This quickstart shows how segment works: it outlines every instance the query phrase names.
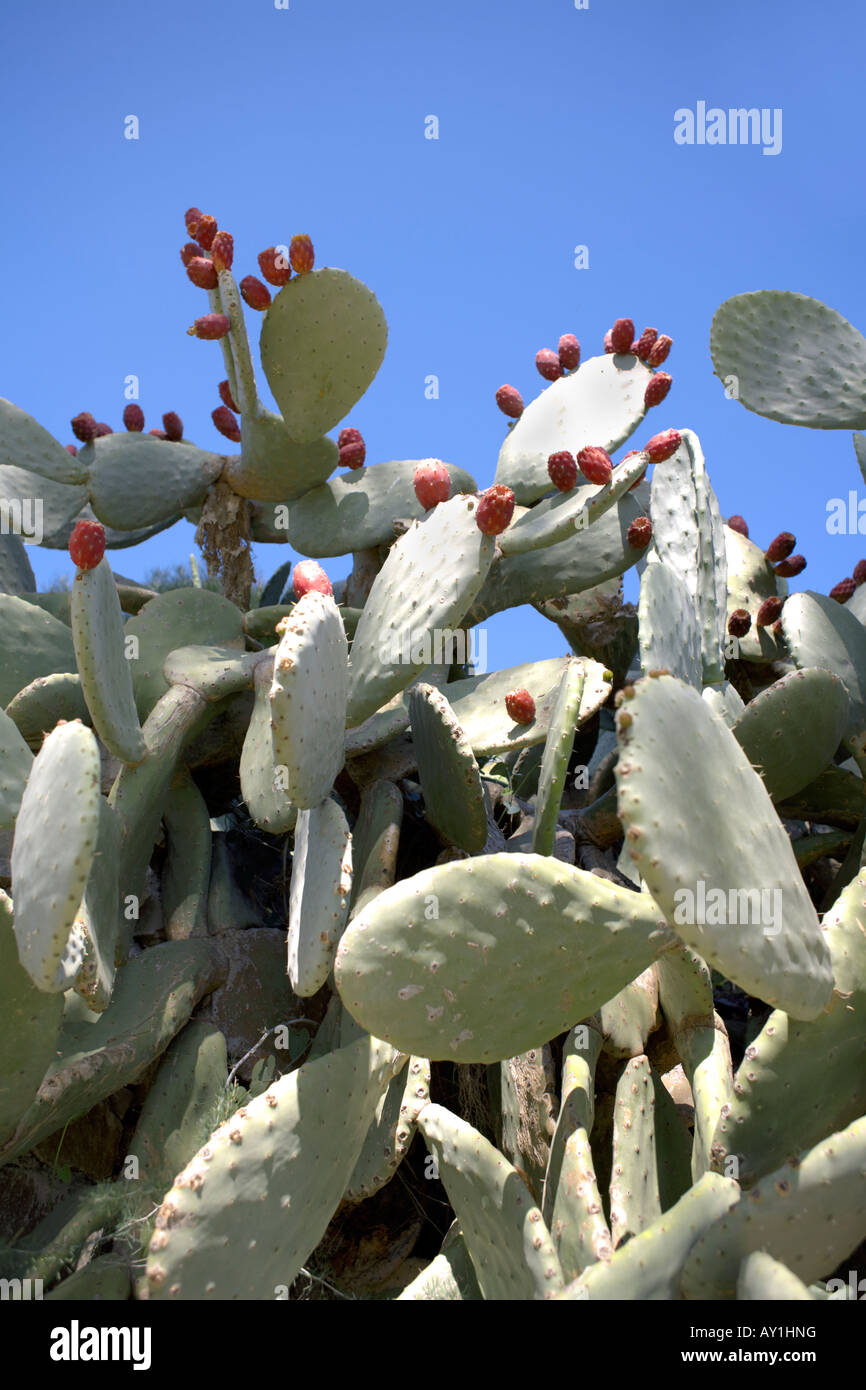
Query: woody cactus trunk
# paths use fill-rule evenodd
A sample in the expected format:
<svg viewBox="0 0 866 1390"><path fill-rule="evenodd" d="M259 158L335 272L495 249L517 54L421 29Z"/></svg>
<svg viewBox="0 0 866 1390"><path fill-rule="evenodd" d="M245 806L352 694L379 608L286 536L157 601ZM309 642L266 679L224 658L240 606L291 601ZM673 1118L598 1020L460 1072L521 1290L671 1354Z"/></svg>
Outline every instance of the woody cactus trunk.
<svg viewBox="0 0 866 1390"><path fill-rule="evenodd" d="M740 516L723 521L696 431L656 416L671 387L669 337L620 317L587 360L572 333L535 357L543 388L527 406L511 384L494 393L508 424L490 487L438 458L367 461L367 442L345 420L375 378L386 350L386 317L374 294L344 269L316 268L309 236L260 253L260 274L234 281L232 236L190 208L182 264L209 301L190 334L219 344L224 369L213 423L240 451L221 455L188 441L174 411L148 435L140 406L127 405L122 433L80 412L67 448L15 404L0 403L0 496L9 525L0 539L0 856L2 1275L43 1280L49 1298L207 1300L352 1296L401 1299L824 1299L848 1296L836 1271L866 1237L866 954L861 923L866 903L866 616L859 572L828 595L787 589L806 564L787 531L761 549ZM712 324L715 368L749 409L818 429L866 425L866 341L836 313L810 299L773 293L728 300ZM194 584L158 594L114 572L108 558L184 518L193 519L216 591ZM491 615L529 604L557 627L562 655L486 673L472 667L473 637ZM44 547L68 548L78 570L70 594L38 593L19 524L38 501ZM251 543L288 543L308 559L277 568L252 606ZM262 314L259 352L278 414L260 402L243 308ZM333 585L319 560L354 555L350 579ZM622 575L638 568L639 605L623 602ZM640 430L643 445L612 458Z"/></svg>

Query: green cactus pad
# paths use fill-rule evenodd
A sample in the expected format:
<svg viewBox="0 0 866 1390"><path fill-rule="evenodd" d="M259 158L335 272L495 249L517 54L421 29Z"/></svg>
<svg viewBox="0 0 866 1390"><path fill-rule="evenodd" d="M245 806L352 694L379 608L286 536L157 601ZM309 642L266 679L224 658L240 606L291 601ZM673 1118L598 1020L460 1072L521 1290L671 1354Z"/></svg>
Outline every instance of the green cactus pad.
<svg viewBox="0 0 866 1390"><path fill-rule="evenodd" d="M603 486L592 485L577 487L566 493L557 492L553 497L546 497L516 519L502 535L499 544L503 555L519 554L562 542L584 531L608 511L634 484L648 466L646 455L635 455L615 469L609 483Z"/></svg>
<svg viewBox="0 0 866 1390"><path fill-rule="evenodd" d="M259 663L254 672L254 705L241 753L239 771L241 792L251 817L260 828L274 834L293 829L297 819L298 809L286 792L283 777L276 769L273 742L271 697L272 671L270 663Z"/></svg>
<svg viewBox="0 0 866 1390"><path fill-rule="evenodd" d="M120 899L141 896L143 883L178 759L184 746L207 726L218 707L209 704L193 690L179 686L170 689L155 705L143 728L148 754L139 764L123 766L115 781L108 799L120 816L122 829L119 874Z"/></svg>
<svg viewBox="0 0 866 1390"><path fill-rule="evenodd" d="M292 561L290 560L282 563L273 573L263 587L258 606L260 608L279 605L289 580L292 569ZM245 616L250 617L250 613Z"/></svg>
<svg viewBox="0 0 866 1390"><path fill-rule="evenodd" d="M103 559L94 569L76 572L71 601L71 623L75 654L83 692L97 733L109 751L125 763L139 762L147 752L134 700L131 664L125 653L123 618L116 587L107 560Z"/></svg>
<svg viewBox="0 0 866 1390"><path fill-rule="evenodd" d="M532 853L551 855L554 850L557 822L576 730L585 716L582 712L585 693L590 697L585 701L588 709L597 707L598 696L597 681L602 672L595 668L597 663L589 663L571 658L568 662L562 675L550 716L550 722L541 761L531 844ZM589 675L591 688L585 692Z"/></svg>
<svg viewBox="0 0 866 1390"><path fill-rule="evenodd" d="M422 683L414 687L408 700L413 743L428 821L447 840L470 853L479 853L487 841L487 807L484 788L476 759L446 697L429 684Z"/></svg>
<svg viewBox="0 0 866 1390"><path fill-rule="evenodd" d="M275 1083L220 1126L180 1174L162 1202L147 1262L148 1298L179 1301L206 1299L272 1300L288 1288L323 1235L350 1178L380 1098L401 1058L389 1046L364 1034L347 1045L307 1063Z"/></svg>
<svg viewBox="0 0 866 1390"><path fill-rule="evenodd" d="M255 412L243 414L241 455L230 458L225 465L224 477L238 495L250 499L285 504L324 483L339 463L339 451L335 442L325 436L300 445L290 438L283 419L259 405Z"/></svg>
<svg viewBox="0 0 866 1390"><path fill-rule="evenodd" d="M644 674L655 669L665 669L699 691L702 683L702 671L700 633L693 599L689 594L685 582L676 569L664 562L647 563L641 579L639 603L639 644L641 668Z"/></svg>
<svg viewBox="0 0 866 1390"><path fill-rule="evenodd" d="M690 1086L694 1102L694 1139L692 1153L692 1173L695 1180L710 1169L716 1128L721 1116L732 1101L734 1089L729 1041L723 1023L714 1012L711 974L705 962L686 946L678 951L665 953L656 964L661 1009Z"/></svg>
<svg viewBox="0 0 866 1390"><path fill-rule="evenodd" d="M64 672L74 672L76 668L72 634L67 625L17 596L0 594L0 652L2 656L0 667L0 705L6 707L15 696L36 678Z"/></svg>
<svg viewBox="0 0 866 1390"><path fill-rule="evenodd" d="M44 737L62 719L69 721L80 719L82 723L91 726L92 720L85 701L78 674L69 672L35 678L10 701L6 711L27 743L37 752Z"/></svg>
<svg viewBox="0 0 866 1390"><path fill-rule="evenodd" d="M754 1251L743 1260L737 1278L736 1297L738 1301L814 1301L815 1297L801 1280L783 1265L762 1251Z"/></svg>
<svg viewBox="0 0 866 1390"><path fill-rule="evenodd" d="M728 589L726 617L726 625L735 609L745 609L751 617L751 628L745 636L737 639L727 638L728 650L742 660L764 663L784 659L786 655L785 647L778 642L769 627L756 628L756 619L761 605L766 598L777 596L785 599L788 593L787 581L775 575L765 558L764 552L749 539L725 526L724 531Z"/></svg>
<svg viewBox="0 0 866 1390"><path fill-rule="evenodd" d="M209 811L203 797L186 769L176 775L165 805L163 817L167 846L167 852L161 880L162 912L168 939L179 940L207 934L207 901L211 870L212 836Z"/></svg>
<svg viewBox="0 0 866 1390"><path fill-rule="evenodd" d="M328 797L319 805L299 812L294 838L288 930L288 972L294 992L303 998L313 995L325 984L331 971L334 950L347 920L352 882L352 839L344 813L336 802Z"/></svg>
<svg viewBox="0 0 866 1390"><path fill-rule="evenodd" d="M94 1301L127 1301L130 1297L130 1269L115 1254L97 1257L64 1279L44 1295L45 1300L85 1302Z"/></svg>
<svg viewBox="0 0 866 1390"><path fill-rule="evenodd" d="M95 439L79 456L88 463L88 496L95 515L104 525L121 530L149 527L169 520L185 509L202 502L209 486L217 479L223 467L224 458L185 442L171 442L140 433L116 433Z"/></svg>
<svg viewBox="0 0 866 1390"><path fill-rule="evenodd" d="M439 1105L429 1104L420 1113L418 1122L462 1230L484 1300L548 1299L563 1287L563 1278L560 1263L546 1225L517 1171L477 1130Z"/></svg>
<svg viewBox="0 0 866 1390"><path fill-rule="evenodd" d="M801 791L831 763L848 724L849 699L843 682L830 670L815 667L790 672L758 694L745 708L731 729L752 764L760 773L772 799L779 802Z"/></svg>
<svg viewBox="0 0 866 1390"><path fill-rule="evenodd" d="M26 783L32 769L33 755L14 721L5 711L0 711L0 828L4 829L13 826L20 806Z"/></svg>
<svg viewBox="0 0 866 1390"><path fill-rule="evenodd" d="M615 1249L650 1226L661 1214L655 1136L655 1095L649 1062L645 1056L636 1056L628 1062L617 1083L613 1122L613 1149L610 1188L611 1235Z"/></svg>
<svg viewBox="0 0 866 1390"><path fill-rule="evenodd" d="M266 652L243 652L233 648L211 645L181 647L170 652L163 664L163 675L168 685L186 685L210 701L222 700L241 691L253 689L255 668L264 660L270 659Z"/></svg>
<svg viewBox="0 0 866 1390"><path fill-rule="evenodd" d="M594 1083L596 1066L601 1052L602 1040L597 1018L577 1025L572 1029L563 1045L560 1109L552 1138L545 1182L542 1208L545 1219L550 1224L563 1165L567 1162L566 1149L569 1138L579 1127L591 1132L594 1119L595 1089Z"/></svg>
<svg viewBox="0 0 866 1390"><path fill-rule="evenodd" d="M0 1076L0 1146L4 1143L34 1098L45 1073L55 1056L56 1039L63 1016L63 997L59 994L50 994L36 988L20 961L14 929L12 903L6 893L0 890L0 996L0 1050L5 1061Z"/></svg>
<svg viewBox="0 0 866 1390"><path fill-rule="evenodd" d="M844 684L850 700L848 717L844 732L847 739L855 739L858 748L863 744L866 733L866 631L861 623L841 605L826 596L808 591L792 595L782 610L782 626L793 659L798 668L819 667L835 673Z"/></svg>
<svg viewBox="0 0 866 1390"><path fill-rule="evenodd" d="M84 999L91 1012L101 1013L108 1007L114 983L116 958L125 958L125 951L120 944L122 920L118 886L119 849L121 832L119 822L112 808L100 796L98 840L76 923L81 928L85 941L84 959L72 987Z"/></svg>
<svg viewBox="0 0 866 1390"><path fill-rule="evenodd" d="M740 1184L747 1187L792 1156L866 1112L866 944L862 926L866 903L866 869L844 889L822 925L833 963L835 990L829 1009L811 1023L799 1023L776 1010L749 1045L737 1074L735 1088L718 1122L714 1138L714 1166L723 1167L729 1153L736 1154Z"/></svg>
<svg viewBox="0 0 866 1390"><path fill-rule="evenodd" d="M617 577L641 560L646 551L633 548L627 541L628 528L634 520L647 514L649 489L643 484L633 492L628 492L585 531L568 540L520 555L504 556L494 564L466 619L471 626L507 608L569 596L597 586L604 581Z"/></svg>
<svg viewBox="0 0 866 1390"><path fill-rule="evenodd" d="M300 599L288 620L274 656L273 679L270 696L274 757L277 767L285 770L285 789L289 798L300 808L314 808L324 801L344 764L344 735L349 678L347 638L334 598L311 590Z"/></svg>
<svg viewBox="0 0 866 1390"><path fill-rule="evenodd" d="M798 293L771 290L740 294L728 299L714 312L709 343L716 375L727 385L733 377L733 397L754 413L779 422L823 429L864 429L866 421L866 339L848 321L820 301Z"/></svg>
<svg viewBox="0 0 866 1390"><path fill-rule="evenodd" d="M679 1286L681 1272L691 1249L707 1230L737 1202L740 1190L733 1180L708 1172L676 1204L639 1235L617 1250L609 1262L600 1261L584 1271L580 1278L567 1286L560 1296L562 1300L623 1301L677 1300L681 1297Z"/></svg>
<svg viewBox="0 0 866 1390"><path fill-rule="evenodd" d="M64 548L75 521L87 501L87 492L83 486L55 481L23 468L10 464L1 464L0 469L0 500L7 504L9 515L21 518L21 535L28 539L32 536L40 545L49 545L56 537Z"/></svg>
<svg viewBox="0 0 866 1390"><path fill-rule="evenodd" d="M362 1026L415 1054L458 1062L502 1060L545 1042L600 1005L653 960L659 950L674 943L651 899L545 856L501 853L437 866L396 883L353 919L342 938L335 963L335 982L346 1007Z"/></svg>
<svg viewBox="0 0 866 1390"><path fill-rule="evenodd" d="M26 548L18 535L11 532L2 532L0 536L0 593L15 594L36 594L36 580L28 557Z"/></svg>
<svg viewBox="0 0 866 1390"><path fill-rule="evenodd" d="M128 1152L138 1163L137 1181L158 1200L206 1141L209 1133L209 1119L225 1086L227 1070L226 1042L222 1033L205 1021L192 1021L180 1032L163 1057L153 1084L148 1091Z"/></svg>
<svg viewBox="0 0 866 1390"><path fill-rule="evenodd" d="M426 1058L408 1058L408 1066L395 1075L380 1101L344 1195L344 1201L357 1202L372 1195L390 1180L408 1151L416 1132L419 1112L430 1102L430 1063Z"/></svg>
<svg viewBox="0 0 866 1390"><path fill-rule="evenodd" d="M594 1262L608 1260L612 1252L611 1234L604 1214L587 1130L581 1125L576 1125L565 1141L550 1228L566 1279L573 1279Z"/></svg>
<svg viewBox="0 0 866 1390"><path fill-rule="evenodd" d="M292 439L302 443L315 441L342 420L364 394L381 366L387 343L387 324L380 304L368 288L344 270L329 267L293 277L275 297L264 318L260 339L261 360L267 380Z"/></svg>
<svg viewBox="0 0 866 1390"><path fill-rule="evenodd" d="M512 488L519 504L529 504L552 488L546 464L551 453L567 449L575 456L584 446L597 445L611 453L630 436L645 415L644 394L653 373L631 354L601 356L585 360L575 372L549 385L529 404L504 441L498 459L495 482Z"/></svg>
<svg viewBox="0 0 866 1390"><path fill-rule="evenodd" d="M733 728L746 706L736 688L729 681L723 681L714 685L706 686L701 693L704 700L712 711L718 715L729 728Z"/></svg>
<svg viewBox="0 0 866 1390"><path fill-rule="evenodd" d="M478 1301L483 1297L479 1288L476 1275L459 1224L456 1220L447 1232L440 1252L435 1258L398 1296L397 1301Z"/></svg>
<svg viewBox="0 0 866 1390"><path fill-rule="evenodd" d="M439 505L421 522L414 522L392 548L374 582L356 630L351 653L347 723L351 728L363 722L437 657L433 649L436 635L457 629L474 600L493 560L494 538L481 532L475 521L477 498L459 495Z"/></svg>
<svg viewBox="0 0 866 1390"><path fill-rule="evenodd" d="M829 767L817 778L794 797L778 806L778 814L785 819L814 821L855 830L866 810L866 784L860 776L846 769L834 765Z"/></svg>
<svg viewBox="0 0 866 1390"><path fill-rule="evenodd" d="M574 671L573 680L578 681L577 672L569 664L572 658L550 658L451 683L445 688L455 715L477 757L482 758L497 753L531 746L547 738L552 723L553 713L566 669ZM576 663L583 676L583 691L579 708L578 723L586 721L604 704L610 693L610 685L605 679L605 668L597 662L579 657ZM508 714L505 704L506 693L517 688L526 688L535 701L535 719L531 725L516 725Z"/></svg>
<svg viewBox="0 0 866 1390"><path fill-rule="evenodd" d="M603 1004L599 1012L605 1054L621 1060L636 1057L646 1053L648 1038L657 1025L658 999L657 966L652 966L626 985L614 996Z"/></svg>
<svg viewBox="0 0 866 1390"><path fill-rule="evenodd" d="M739 1203L707 1229L688 1254L681 1280L682 1295L687 1299L734 1299L741 1260L758 1249L780 1261L806 1284L830 1274L866 1238L866 1187L862 1178L866 1161L866 1116L842 1130L822 1140L805 1155L776 1169L745 1194Z"/></svg>
<svg viewBox="0 0 866 1390"><path fill-rule="evenodd" d="M709 482L698 436L688 429L682 431L682 444L672 456L655 467L651 490L651 507L654 552L682 581L695 612L704 678L709 682L720 680L724 674L723 651L726 639L725 618L725 600L727 573L724 533L716 497Z"/></svg>
<svg viewBox="0 0 866 1390"><path fill-rule="evenodd" d="M71 484L82 483L86 478L86 469L76 456L70 455L57 439L26 412L7 400L0 398L0 466L13 465L59 483Z"/></svg>
<svg viewBox="0 0 866 1390"><path fill-rule="evenodd" d="M394 519L422 520L426 514L414 492L414 474L419 464L439 461L429 460L387 461L342 474L322 485L310 490L290 506L287 539L301 554L318 558L342 555L380 545L390 545L395 540ZM478 489L473 477L458 467L446 465L451 481L451 494L475 494Z"/></svg>
<svg viewBox="0 0 866 1390"><path fill-rule="evenodd" d="M145 719L171 684L162 671L169 653L192 644L203 646L213 645L244 652L243 616L235 604L211 590L189 587L163 592L125 623L124 636L136 639L138 655L129 659L139 716Z"/></svg>
<svg viewBox="0 0 866 1390"><path fill-rule="evenodd" d="M226 971L212 942L198 941L162 943L133 958L118 972L111 1004L97 1021L66 1022L59 1033L57 1050L40 1086L37 1097L22 1116L13 1135L0 1148L0 1164L12 1161L125 1085L136 1083L186 1022L199 1000L214 989Z"/></svg>
<svg viewBox="0 0 866 1390"><path fill-rule="evenodd" d="M385 780L378 780L365 787L362 793L360 810L353 831L353 880L349 914L354 916L383 891L394 884L403 812L403 799L396 785Z"/></svg>
<svg viewBox="0 0 866 1390"><path fill-rule="evenodd" d="M17 818L11 860L16 935L21 961L37 988L53 993L67 989L82 962L72 933L97 844L101 803L99 753L93 732L76 722L62 725L47 736L32 766Z"/></svg>
<svg viewBox="0 0 866 1390"><path fill-rule="evenodd" d="M709 710L699 694L670 675L641 680L617 715L621 751L616 767L619 811L631 857L671 926L706 959L743 988L803 1019L815 1018L831 999L832 983L829 954L787 836L773 808L769 795L730 730ZM730 925L727 919L733 897L733 915L750 919ZM779 906L784 905L784 925L779 919ZM702 771L697 782L692 775L696 767Z"/></svg>

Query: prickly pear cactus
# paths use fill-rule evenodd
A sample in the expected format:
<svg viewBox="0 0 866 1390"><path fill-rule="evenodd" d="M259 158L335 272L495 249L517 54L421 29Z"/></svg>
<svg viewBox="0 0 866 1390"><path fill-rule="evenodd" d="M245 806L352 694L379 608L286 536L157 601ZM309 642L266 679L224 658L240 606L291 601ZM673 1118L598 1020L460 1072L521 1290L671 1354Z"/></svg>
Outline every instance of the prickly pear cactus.
<svg viewBox="0 0 866 1390"><path fill-rule="evenodd" d="M760 548L739 516L723 521L696 430L666 424L668 336L619 318L588 359L571 333L535 358L544 385L528 406L510 384L495 393L509 426L485 487L444 460L383 460L346 419L375 380L388 343L384 308L348 270L317 266L308 235L260 252L257 275L235 279L233 237L192 207L181 262L208 300L189 332L222 358L212 422L236 452L216 455L188 441L175 411L147 434L142 408L130 402L118 432L81 410L66 448L17 405L0 401L0 501L13 519L40 497L45 547L67 547L78 569L72 594L38 594L21 527L0 537L0 1050L0 1208L8 1212L63 1168L69 1189L40 1212L30 1201L0 1252L2 1278L42 1278L49 1298L168 1300L356 1298L421 1300L816 1299L866 1235L864 1199L866 634L857 573L828 596L788 589L805 564L788 532ZM738 379L741 403L776 420L827 429L866 426L866 351L857 330L815 300L773 292L736 296L716 313L711 340L717 374ZM183 518L195 520L208 579L159 593L115 572L109 557ZM472 633L489 615L530 603L554 625L561 655L481 674L471 666ZM252 544L291 543L306 559L279 562L253 602ZM259 358L280 413L261 404L244 308L262 315ZM665 426L613 460L652 410ZM349 554L354 568L338 586L318 561ZM638 606L622 603L621 575L637 568ZM420 1237L427 1216L446 1235L435 1255Z"/></svg>

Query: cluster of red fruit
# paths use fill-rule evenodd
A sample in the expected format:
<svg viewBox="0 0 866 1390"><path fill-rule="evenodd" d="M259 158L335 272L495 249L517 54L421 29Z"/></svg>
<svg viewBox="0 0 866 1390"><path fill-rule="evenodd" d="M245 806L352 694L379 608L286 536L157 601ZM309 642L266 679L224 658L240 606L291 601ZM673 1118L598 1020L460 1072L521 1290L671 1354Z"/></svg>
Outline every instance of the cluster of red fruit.
<svg viewBox="0 0 866 1390"><path fill-rule="evenodd" d="M81 412L70 421L73 434L82 443L86 444L94 439L115 433L106 422L97 422L89 412ZM183 438L183 423L177 412L168 412L163 415L163 429L154 428L149 431L150 435L173 442L181 442ZM125 429L129 432L143 433L145 422L144 414L139 404L131 403L125 407L122 418ZM77 445L65 445L66 450L73 456L77 455Z"/></svg>
<svg viewBox="0 0 866 1390"><path fill-rule="evenodd" d="M793 554L796 543L796 537L791 532L781 532L771 542L764 552L766 560L775 575L785 578L798 576L806 567L807 561L802 554ZM781 626L779 622L784 600L772 595L761 603L755 619L755 627L773 627L776 635L781 636ZM728 619L728 634L738 638L744 637L751 630L751 616L746 609L734 609ZM745 519L738 514L728 518L727 527L749 539L749 529Z"/></svg>
<svg viewBox="0 0 866 1390"><path fill-rule="evenodd" d="M199 288L207 290L217 289L219 272L231 270L234 256L233 234L219 229L215 218L192 206L184 216L187 232L193 239L181 248L180 255L190 281ZM292 236L287 257L275 246L267 248L258 255L258 264L264 279L278 289L288 282L294 270L298 274L310 273L315 261L313 243L307 234ZM228 381L219 384L219 393L223 404L212 412L212 420L216 429L232 442L240 442L241 434L236 415L241 413L232 398ZM220 340L231 330L227 314L209 313L198 317L188 330L189 335L208 340ZM271 294L266 285L254 275L248 275L238 283L241 295L249 307L264 312L271 305ZM349 467L361 467L359 463L350 463Z"/></svg>
<svg viewBox="0 0 866 1390"><path fill-rule="evenodd" d="M618 320L604 336L604 351L611 354L632 354L654 369L665 361L672 345L672 339L653 328L645 328L639 338L635 339L635 326L631 319L623 318ZM549 382L554 382L579 368L581 353L580 345L574 334L566 334L559 339L558 350L542 349L536 354L535 365L540 375ZM511 419L519 419L524 410L524 402L518 390L510 385L503 385L496 391L496 402L502 412ZM659 404L668 395L673 378L667 372L656 372L645 388L644 404L647 409Z"/></svg>

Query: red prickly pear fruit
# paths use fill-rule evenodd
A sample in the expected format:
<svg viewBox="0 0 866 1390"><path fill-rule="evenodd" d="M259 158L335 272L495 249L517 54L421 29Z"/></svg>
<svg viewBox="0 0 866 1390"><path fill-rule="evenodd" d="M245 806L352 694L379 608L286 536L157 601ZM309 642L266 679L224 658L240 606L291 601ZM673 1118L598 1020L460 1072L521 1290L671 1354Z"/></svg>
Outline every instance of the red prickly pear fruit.
<svg viewBox="0 0 866 1390"><path fill-rule="evenodd" d="M857 584L853 578L846 577L834 586L829 592L829 597L841 604L846 603L851 597L857 588Z"/></svg>
<svg viewBox="0 0 866 1390"><path fill-rule="evenodd" d="M560 337L558 345L558 355L561 366L565 370L574 370L579 366L581 353L580 345L575 335L571 334L566 334Z"/></svg>
<svg viewBox="0 0 866 1390"><path fill-rule="evenodd" d="M747 610L739 608L732 611L728 621L727 630L729 635L739 638L744 637L749 631L751 627L751 617Z"/></svg>
<svg viewBox="0 0 866 1390"><path fill-rule="evenodd" d="M176 412L166 412L162 418L166 438L173 442L180 442L183 437L183 424L181 419Z"/></svg>
<svg viewBox="0 0 866 1390"><path fill-rule="evenodd" d="M643 516L635 519L629 526L627 532L627 540L632 549L646 549L652 540L652 527L650 518Z"/></svg>
<svg viewBox="0 0 866 1390"><path fill-rule="evenodd" d="M230 320L224 314L210 313L196 319L193 325L187 330L188 334L206 340L217 340L223 338L230 331Z"/></svg>
<svg viewBox="0 0 866 1390"><path fill-rule="evenodd" d="M105 422L97 422L95 426L93 437L98 438L104 437L113 434L113 428Z"/></svg>
<svg viewBox="0 0 866 1390"><path fill-rule="evenodd" d="M356 470L363 467L366 459L366 450L364 440L350 441L339 448L339 460L340 464L351 469Z"/></svg>
<svg viewBox="0 0 866 1390"><path fill-rule="evenodd" d="M612 340L612 330L609 330L605 333L603 342L605 354L613 354L615 351Z"/></svg>
<svg viewBox="0 0 866 1390"><path fill-rule="evenodd" d="M749 528L744 518L739 515L733 515L728 519L727 524L728 528L737 532L746 538L749 538Z"/></svg>
<svg viewBox="0 0 866 1390"><path fill-rule="evenodd" d="M667 373L659 372L654 375L647 385L644 395L644 405L648 409L660 404L666 397L672 384L672 377Z"/></svg>
<svg viewBox="0 0 866 1390"><path fill-rule="evenodd" d="M78 449L76 445L68 444L64 446L65 449L71 456L76 457L78 454Z"/></svg>
<svg viewBox="0 0 866 1390"><path fill-rule="evenodd" d="M547 467L550 478L556 488L562 492L570 492L576 485L578 471L576 462L572 454L568 451L559 451L549 455Z"/></svg>
<svg viewBox="0 0 866 1390"><path fill-rule="evenodd" d="M668 460L679 448L682 441L679 431L672 429L654 435L644 447L644 451L648 454L651 462L658 463Z"/></svg>
<svg viewBox="0 0 866 1390"><path fill-rule="evenodd" d="M760 606L755 621L756 627L769 627L780 617L784 601L779 597L773 596L764 600Z"/></svg>
<svg viewBox="0 0 866 1390"><path fill-rule="evenodd" d="M340 432L338 439L338 449L342 449L346 444L363 442L363 437L358 429L351 427L344 427Z"/></svg>
<svg viewBox="0 0 866 1390"><path fill-rule="evenodd" d="M293 572L293 587L295 595L299 599L306 593L313 591L328 595L333 595L332 584L326 573L318 563L312 560L306 560L297 564Z"/></svg>
<svg viewBox="0 0 866 1390"><path fill-rule="evenodd" d="M71 534L68 547L70 556L79 570L85 571L93 569L101 562L106 549L105 532L103 525L96 521L83 520L76 523Z"/></svg>
<svg viewBox="0 0 866 1390"><path fill-rule="evenodd" d="M534 700L530 693L524 688L518 688L506 694L505 699L506 710L510 718L516 723L523 725L534 723L536 713Z"/></svg>
<svg viewBox="0 0 866 1390"><path fill-rule="evenodd" d="M612 470L612 463L608 454L604 449L597 446L586 446L577 453L577 463L581 471L588 481L595 484L604 485L610 481Z"/></svg>
<svg viewBox="0 0 866 1390"><path fill-rule="evenodd" d="M201 258L201 249L195 242L188 242L180 249L180 254L184 267L188 267L192 260Z"/></svg>
<svg viewBox="0 0 866 1390"><path fill-rule="evenodd" d="M858 587L866 581L866 560L861 560L855 565L852 576L855 583Z"/></svg>
<svg viewBox="0 0 866 1390"><path fill-rule="evenodd" d="M252 308L258 311L264 311L271 305L272 297L266 286L257 277L250 275L242 279L239 286L244 301Z"/></svg>
<svg viewBox="0 0 866 1390"><path fill-rule="evenodd" d="M806 567L807 562L805 556L800 554L793 555L777 564L774 568L774 573L783 578L791 578L800 574ZM864 578L866 578L866 572L864 572ZM856 581L856 573L855 571L855 583Z"/></svg>
<svg viewBox="0 0 866 1390"><path fill-rule="evenodd" d="M220 230L215 235L209 248L215 269L219 272L231 270L233 262L234 247L233 246L233 235L226 231Z"/></svg>
<svg viewBox="0 0 866 1390"><path fill-rule="evenodd" d="M201 289L209 290L216 288L218 281L216 269L212 260L199 256L190 260L186 268L188 277L192 283Z"/></svg>
<svg viewBox="0 0 866 1390"><path fill-rule="evenodd" d="M166 435L164 431L157 428L153 428L149 431L149 435L164 440L166 439Z"/></svg>
<svg viewBox="0 0 866 1390"><path fill-rule="evenodd" d="M506 530L511 521L515 505L515 496L513 491L504 485L493 485L480 495L476 513L476 524L484 534L497 535Z"/></svg>
<svg viewBox="0 0 866 1390"><path fill-rule="evenodd" d="M125 429L130 432L142 432L144 428L145 420L144 414L142 408L136 403L131 402L124 409L122 418Z"/></svg>
<svg viewBox="0 0 866 1390"><path fill-rule="evenodd" d="M94 438L97 426L97 422L89 412L82 412L70 421L72 431L76 439L83 443L87 443Z"/></svg>
<svg viewBox="0 0 866 1390"><path fill-rule="evenodd" d="M241 433L237 422L230 410L225 404L213 410L211 418L215 427L223 436L236 443L241 441Z"/></svg>
<svg viewBox="0 0 866 1390"><path fill-rule="evenodd" d="M264 279L270 284L276 287L280 287L287 283L292 274L292 266L283 252L272 246L259 253L257 260Z"/></svg>
<svg viewBox="0 0 866 1390"><path fill-rule="evenodd" d="M292 237L290 242L289 255L291 266L297 274L306 274L313 270L314 262L314 248L310 237L304 233Z"/></svg>
<svg viewBox="0 0 866 1390"><path fill-rule="evenodd" d="M629 353L635 336L635 330L633 320L626 318L617 319L610 331L610 339L613 351L618 354Z"/></svg>
<svg viewBox="0 0 866 1390"><path fill-rule="evenodd" d="M545 379L551 382L558 380L562 376L563 371L558 354L549 349L543 349L536 353L535 364L540 375Z"/></svg>
<svg viewBox="0 0 866 1390"><path fill-rule="evenodd" d="M219 383L218 388L218 392L222 401L229 409L237 414L240 413L239 408L236 404L232 396L228 380L224 380Z"/></svg>
<svg viewBox="0 0 866 1390"><path fill-rule="evenodd" d="M645 361L658 337L658 330L651 327L646 327L631 349L639 359Z"/></svg>
<svg viewBox="0 0 866 1390"><path fill-rule="evenodd" d="M496 391L495 398L498 406L505 415L511 418L518 419L523 413L524 405L521 395L513 386L503 385Z"/></svg>
<svg viewBox="0 0 866 1390"><path fill-rule="evenodd" d="M672 339L666 335L661 335L656 338L646 358L647 364L655 369L662 364L666 359L672 346Z"/></svg>
<svg viewBox="0 0 866 1390"><path fill-rule="evenodd" d="M448 500L451 492L451 480L443 461L435 460L428 463L422 463L416 468L413 481L416 497L427 512L440 503Z"/></svg>
<svg viewBox="0 0 866 1390"><path fill-rule="evenodd" d="M218 229L217 219L210 215L202 215L196 224L195 231L191 234L203 249L210 251Z"/></svg>
<svg viewBox="0 0 866 1390"><path fill-rule="evenodd" d="M195 207L190 207L184 215L184 220L186 229L189 236L195 237L197 225L203 214L199 208Z"/></svg>
<svg viewBox="0 0 866 1390"><path fill-rule="evenodd" d="M796 540L793 534L786 532L782 532L777 535L767 548L765 552L765 557L769 564L774 564L786 560L794 550Z"/></svg>

